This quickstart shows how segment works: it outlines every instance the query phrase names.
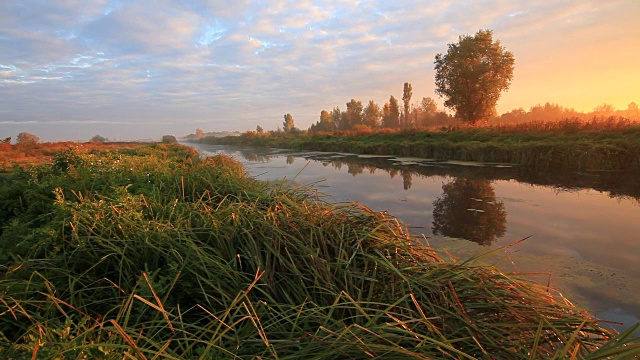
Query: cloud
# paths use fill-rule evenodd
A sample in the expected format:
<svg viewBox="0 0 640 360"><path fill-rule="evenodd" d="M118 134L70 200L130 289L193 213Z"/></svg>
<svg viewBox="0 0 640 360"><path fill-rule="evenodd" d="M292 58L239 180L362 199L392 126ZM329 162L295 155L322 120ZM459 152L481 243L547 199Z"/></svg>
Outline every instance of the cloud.
<svg viewBox="0 0 640 360"><path fill-rule="evenodd" d="M122 55L137 54L146 56L174 54L185 51L192 47L192 42L195 35L200 18L197 14L176 8L162 2L146 2L142 1L119 6L106 14L86 24L81 30L79 34L89 48L112 55Z"/></svg>
<svg viewBox="0 0 640 360"><path fill-rule="evenodd" d="M108 137L118 137L135 133L123 129L134 124L172 124L179 130L197 125L208 130L237 130L254 129L257 122L268 129L280 123L283 113L293 113L297 126L305 128L317 120L321 110L343 105L352 98L365 102L371 99L381 104L388 100L390 94L400 97L404 81L413 82L414 99L433 95L433 59L436 53L446 51L446 44L457 40L459 35L475 33L479 29L489 28L516 57L516 81L528 81L518 86L532 90L535 77L517 71L532 71L556 74L569 71L560 67L550 72L549 62L569 60L563 49L571 49L586 66L596 66L590 59L597 59L603 67L603 58L589 48L595 38L608 45L607 52L625 54L624 59L637 57L629 45L633 36L640 36L631 16L639 6L629 1L598 2L591 0L581 2L511 1L494 0L479 2L442 1L430 3L418 0L390 1L285 1L141 0L134 2L115 0L66 0L47 2L33 1L2 1L0 8L0 120L39 126L44 130L48 121L57 126L72 126L85 121L88 126L113 124L112 131L123 135L101 134ZM513 87L505 99L524 108L522 93ZM617 58L609 61L626 70L626 63ZM150 128L149 132L164 133L160 128Z"/></svg>

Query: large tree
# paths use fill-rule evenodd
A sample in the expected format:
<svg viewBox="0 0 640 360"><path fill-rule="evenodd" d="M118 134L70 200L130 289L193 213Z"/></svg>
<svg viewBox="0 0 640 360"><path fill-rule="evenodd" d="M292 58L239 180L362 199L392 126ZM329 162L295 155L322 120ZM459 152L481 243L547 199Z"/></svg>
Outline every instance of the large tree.
<svg viewBox="0 0 640 360"><path fill-rule="evenodd" d="M417 107L418 117L418 122L416 125L424 126L433 125L434 123L433 119L434 119L438 111L437 105L435 101L430 97L423 97L420 103Z"/></svg>
<svg viewBox="0 0 640 360"><path fill-rule="evenodd" d="M355 99L351 99L350 103L346 103L347 109L345 113L345 118L343 121L344 130L348 130L353 128L354 126L362 124L362 119L363 105L361 101L356 101Z"/></svg>
<svg viewBox="0 0 640 360"><path fill-rule="evenodd" d="M412 85L406 81L403 88L403 98L404 109L402 117L402 127L407 128L411 126L410 103L412 96Z"/></svg>
<svg viewBox="0 0 640 360"><path fill-rule="evenodd" d="M331 114L327 110L322 110L320 116L320 120L316 124L312 124L310 128L310 132L330 132L334 130L334 127Z"/></svg>
<svg viewBox="0 0 640 360"><path fill-rule="evenodd" d="M378 127L380 120L381 111L378 105L371 99L368 104L363 111L363 124L370 127Z"/></svg>
<svg viewBox="0 0 640 360"><path fill-rule="evenodd" d="M436 92L445 99L445 106L456 111L456 117L471 124L481 121L486 121L495 115L495 107L502 91L507 90L513 77L514 61L513 54L500 45L500 40L493 41L492 30L480 30L473 36L467 35L459 37L459 43L448 44L448 50L446 54L437 54L435 58L435 76Z"/></svg>
<svg viewBox="0 0 640 360"><path fill-rule="evenodd" d="M283 128L285 133L291 133L293 132L295 127L294 124L294 120L292 115L288 113L284 115L284 117Z"/></svg>
<svg viewBox="0 0 640 360"><path fill-rule="evenodd" d="M30 144L28 145L34 144L38 144L40 141L39 137L33 134L26 132L22 132L17 135L17 144Z"/></svg>
<svg viewBox="0 0 640 360"><path fill-rule="evenodd" d="M331 114L331 118L333 125L334 129L341 130L343 130L343 126L342 121L343 117L343 113L340 109L339 106L335 106L330 113Z"/></svg>
<svg viewBox="0 0 640 360"><path fill-rule="evenodd" d="M400 113L398 101L393 95L391 95L388 103L385 103L383 110L383 127L388 128L399 128L399 119Z"/></svg>

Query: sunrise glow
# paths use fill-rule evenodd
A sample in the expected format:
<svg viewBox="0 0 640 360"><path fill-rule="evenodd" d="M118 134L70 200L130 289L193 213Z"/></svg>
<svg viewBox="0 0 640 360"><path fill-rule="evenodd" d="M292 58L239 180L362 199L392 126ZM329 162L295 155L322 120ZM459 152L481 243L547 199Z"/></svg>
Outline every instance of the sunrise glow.
<svg viewBox="0 0 640 360"><path fill-rule="evenodd" d="M434 57L462 35L490 28L498 41L515 55L514 82L498 103L498 113L549 102L586 112L603 103L625 110L630 102L640 102L640 48L639 1L589 1L558 3L520 1L477 3L404 1L318 2L304 1L220 4L199 1L171 2L159 5L151 1L87 1L76 4L52 2L44 6L7 0L0 5L0 127L7 136L28 130L48 140L81 140L97 133L120 139L155 138L166 132L184 134L196 129L245 131L261 124L268 129L276 127L284 113L291 113L303 130L316 121L321 111L354 99L382 104L392 95L401 98L403 82L412 82L415 100L432 96L442 107L442 100L434 94Z"/></svg>

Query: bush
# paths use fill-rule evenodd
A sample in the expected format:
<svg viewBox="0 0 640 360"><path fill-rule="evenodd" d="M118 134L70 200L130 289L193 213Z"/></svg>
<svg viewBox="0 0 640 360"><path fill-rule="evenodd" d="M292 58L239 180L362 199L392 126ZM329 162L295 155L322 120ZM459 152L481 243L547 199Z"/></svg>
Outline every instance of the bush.
<svg viewBox="0 0 640 360"><path fill-rule="evenodd" d="M17 144L38 144L40 141L39 137L33 134L26 132L22 132L18 134L17 139Z"/></svg>
<svg viewBox="0 0 640 360"><path fill-rule="evenodd" d="M88 141L93 142L104 142L108 141L108 139L100 135L95 135Z"/></svg>
<svg viewBox="0 0 640 360"><path fill-rule="evenodd" d="M162 143L169 144L173 144L178 143L178 142L175 136L171 135L164 135L162 138Z"/></svg>

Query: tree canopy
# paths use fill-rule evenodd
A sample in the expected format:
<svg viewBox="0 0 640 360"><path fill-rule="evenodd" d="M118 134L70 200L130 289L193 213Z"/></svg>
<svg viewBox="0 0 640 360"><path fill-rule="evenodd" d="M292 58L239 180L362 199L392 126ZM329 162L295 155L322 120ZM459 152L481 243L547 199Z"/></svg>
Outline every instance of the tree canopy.
<svg viewBox="0 0 640 360"><path fill-rule="evenodd" d="M367 106L363 110L363 124L372 128L379 126L381 111L378 105L372 100L370 100Z"/></svg>
<svg viewBox="0 0 640 360"><path fill-rule="evenodd" d="M171 135L163 135L162 138L162 143L178 143L177 139L175 136Z"/></svg>
<svg viewBox="0 0 640 360"><path fill-rule="evenodd" d="M404 110L402 116L402 120L401 127L407 128L411 126L410 104L412 95L412 87L411 83L405 82L403 89L403 98Z"/></svg>
<svg viewBox="0 0 640 360"><path fill-rule="evenodd" d="M362 124L363 105L361 101L356 101L355 99L351 99L351 101L345 104L347 108L344 114L342 124L344 128L340 130L346 130L351 129L355 126Z"/></svg>
<svg viewBox="0 0 640 360"><path fill-rule="evenodd" d="M108 138L106 138L98 134L97 134L92 137L91 137L89 141L92 142L107 142L108 140Z"/></svg>
<svg viewBox="0 0 640 360"><path fill-rule="evenodd" d="M480 30L473 36L467 35L459 37L459 42L449 44L447 54L437 54L435 58L435 76L436 92L445 99L444 105L449 108L455 110L457 118L472 124L490 119L496 113L495 108L501 92L507 90L512 79L515 60L513 54L500 45L500 40L493 41L492 30Z"/></svg>
<svg viewBox="0 0 640 360"><path fill-rule="evenodd" d="M293 132L295 127L294 122L293 116L290 114L288 113L284 115L284 117L283 128L285 133L291 133Z"/></svg>
<svg viewBox="0 0 640 360"><path fill-rule="evenodd" d="M311 132L331 132L334 130L334 126L331 113L325 110L322 110L320 116L320 120L314 124L312 124L309 130Z"/></svg>
<svg viewBox="0 0 640 360"><path fill-rule="evenodd" d="M400 113L398 101L392 94L389 100L389 102L385 103L383 110L383 127L388 128L398 128L400 124L399 121Z"/></svg>
<svg viewBox="0 0 640 360"><path fill-rule="evenodd" d="M17 135L17 143L20 144L36 144L40 142L40 141L39 137L33 134L26 132L22 132Z"/></svg>

